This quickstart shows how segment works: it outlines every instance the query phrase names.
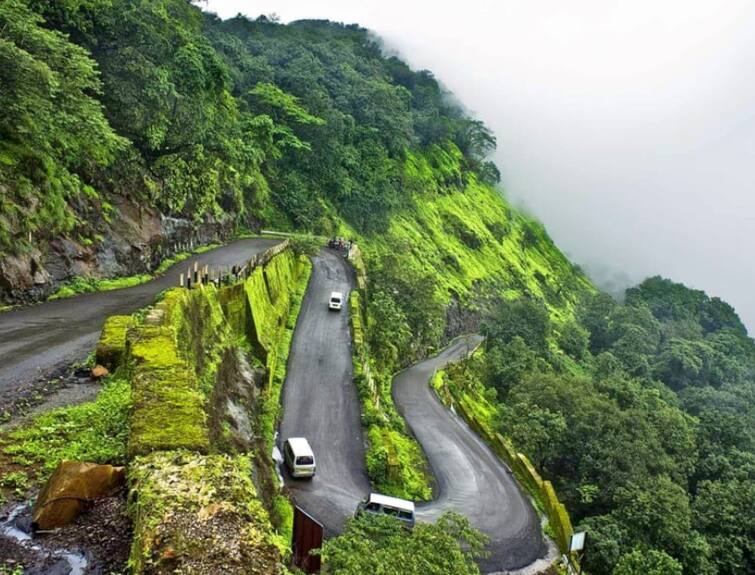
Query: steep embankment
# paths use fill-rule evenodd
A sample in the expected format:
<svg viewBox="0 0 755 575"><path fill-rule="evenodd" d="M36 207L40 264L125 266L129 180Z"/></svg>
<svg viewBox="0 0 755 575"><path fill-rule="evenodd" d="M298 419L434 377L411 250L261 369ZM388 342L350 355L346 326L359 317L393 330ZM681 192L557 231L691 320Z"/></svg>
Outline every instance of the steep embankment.
<svg viewBox="0 0 755 575"><path fill-rule="evenodd" d="M580 297L595 290L590 282L555 246L540 223L514 208L493 188L473 180L462 189L435 193L419 193L391 218L386 233L367 236L367 241L360 244L368 260L371 276L387 274L434 278L442 304L453 304L457 311L479 316L485 305L501 295L506 298L529 297L542 301L556 324L570 318ZM434 161L436 152L412 160L426 163ZM452 323L448 327L451 332L460 330L465 325ZM423 189L431 189L431 180L421 180ZM462 170L457 156L453 161L457 170ZM395 269L383 269L396 264Z"/></svg>
<svg viewBox="0 0 755 575"><path fill-rule="evenodd" d="M431 479L423 470L425 463L418 448L404 432L404 422L395 409L391 392L392 374L432 354L458 334L477 332L481 321L502 299L513 300L524 298L538 307L553 325L555 335L572 321L579 299L595 291L587 278L565 258L538 223L512 208L496 190L472 178L462 189L444 187L430 167L441 165L461 178L462 158L451 146L411 158L406 168L407 185L417 190L408 204L391 217L385 233L360 235L342 223L342 234L358 238L361 255L354 263L359 269L361 285L353 313L360 334L355 349L356 379L363 403L363 421L369 441L367 464L370 477L383 492L422 501L431 497ZM555 336L550 343L553 354L567 363L571 361L557 345Z"/></svg>
<svg viewBox="0 0 755 575"><path fill-rule="evenodd" d="M133 321L108 320L102 342L122 341L122 367L130 380L132 401L128 440L129 472L134 528L130 562L135 573L187 570L198 573L281 573L282 551L288 544L291 508L279 491L270 455L273 429L293 325L309 272L309 261L280 246L268 250L245 269L242 280L230 286L207 284L170 290L144 318ZM104 344L98 347L98 359L115 369L112 347Z"/></svg>

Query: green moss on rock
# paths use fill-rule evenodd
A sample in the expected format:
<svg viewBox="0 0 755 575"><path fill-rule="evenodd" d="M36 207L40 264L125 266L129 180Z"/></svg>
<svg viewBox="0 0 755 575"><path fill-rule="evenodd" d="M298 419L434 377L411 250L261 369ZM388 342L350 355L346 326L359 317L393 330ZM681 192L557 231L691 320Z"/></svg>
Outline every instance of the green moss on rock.
<svg viewBox="0 0 755 575"><path fill-rule="evenodd" d="M136 324L135 319L131 316L119 315L108 317L103 327L96 349L96 362L104 366L112 372L119 367L125 358L126 336L128 330Z"/></svg>
<svg viewBox="0 0 755 575"><path fill-rule="evenodd" d="M288 251L279 254L272 258L263 269L259 267L254 270L244 284L251 313L252 332L250 336L254 343L268 354L274 352L282 329L284 329L290 306L290 286L294 286L296 279L296 262L292 253Z"/></svg>
<svg viewBox="0 0 755 575"><path fill-rule="evenodd" d="M201 455L184 452L161 452L134 459L129 469L131 492L130 508L134 519L134 533L130 561L132 573L256 574L263 575L283 573L281 554L267 514L259 500L252 479L252 466L245 456Z"/></svg>
<svg viewBox="0 0 755 575"><path fill-rule="evenodd" d="M228 347L231 336L231 327L224 314L218 290L213 284L199 286L191 290L178 288L168 291L160 305L164 309L167 323L175 332L179 355L192 366L200 382L202 391L207 395L211 392L218 366L225 348Z"/></svg>
<svg viewBox="0 0 755 575"><path fill-rule="evenodd" d="M142 326L129 331L129 365L131 376L133 404L129 442L129 454L133 456L157 450L185 448L203 452L209 450L209 442L203 396L200 391L198 382L193 370L178 356L173 328L162 326Z"/></svg>

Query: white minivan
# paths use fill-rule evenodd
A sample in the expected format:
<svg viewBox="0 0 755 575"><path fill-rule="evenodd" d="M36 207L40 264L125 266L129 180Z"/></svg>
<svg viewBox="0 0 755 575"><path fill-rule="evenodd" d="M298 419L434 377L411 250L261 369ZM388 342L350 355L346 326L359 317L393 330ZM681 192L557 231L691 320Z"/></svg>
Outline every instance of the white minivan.
<svg viewBox="0 0 755 575"><path fill-rule="evenodd" d="M343 296L342 292L335 292L334 290L331 294L328 306L330 310L334 310L338 311L342 309L343 301Z"/></svg>
<svg viewBox="0 0 755 575"><path fill-rule="evenodd" d="M413 502L398 498L374 493L370 493L367 498L360 502L357 508L356 514L357 516L365 513L377 515L384 515L392 517L400 521L406 526L410 528L414 526L415 522L415 506Z"/></svg>
<svg viewBox="0 0 755 575"><path fill-rule="evenodd" d="M283 454L285 463L292 477L297 478L310 478L314 476L316 468L314 453L306 438L300 437L293 437L286 440L283 447Z"/></svg>

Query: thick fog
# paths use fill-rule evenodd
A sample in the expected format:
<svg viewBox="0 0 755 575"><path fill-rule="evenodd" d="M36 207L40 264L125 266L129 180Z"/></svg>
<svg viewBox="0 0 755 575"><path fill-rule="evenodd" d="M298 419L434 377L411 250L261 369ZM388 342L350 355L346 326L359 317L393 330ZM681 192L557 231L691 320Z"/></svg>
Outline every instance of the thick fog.
<svg viewBox="0 0 755 575"><path fill-rule="evenodd" d="M430 69L468 108L494 130L500 143L496 156L507 195L542 220L556 242L600 284L613 290L658 273L724 298L737 308L752 333L755 329L755 189L755 3L750 0L636 0L632 3L613 0L470 0L463 2L371 0L211 0L203 6L223 17L277 13L283 21L314 17L359 24L375 31L413 67Z"/></svg>

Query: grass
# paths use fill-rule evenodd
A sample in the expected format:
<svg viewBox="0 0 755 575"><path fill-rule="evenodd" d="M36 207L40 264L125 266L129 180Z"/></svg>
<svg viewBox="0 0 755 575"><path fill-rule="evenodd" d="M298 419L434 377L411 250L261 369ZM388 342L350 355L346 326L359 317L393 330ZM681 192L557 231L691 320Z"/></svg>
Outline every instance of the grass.
<svg viewBox="0 0 755 575"><path fill-rule="evenodd" d="M126 463L126 444L128 433L128 415L131 403L130 385L127 380L116 376L109 377L95 400L81 404L52 410L36 417L26 425L0 435L0 470L3 470L0 485L8 491L12 490L16 495L30 486L44 481L61 460L78 460L99 463L122 464Z"/></svg>
<svg viewBox="0 0 755 575"><path fill-rule="evenodd" d="M146 274L141 274L130 276L112 279L84 278L86 277L77 276L61 285L55 292L48 297L50 301L62 299L74 296L80 294L101 291L108 291L132 287L149 281L153 276Z"/></svg>
<svg viewBox="0 0 755 575"><path fill-rule="evenodd" d="M11 490L17 496L23 496L29 486L29 477L22 471L10 471L0 476L0 487Z"/></svg>

